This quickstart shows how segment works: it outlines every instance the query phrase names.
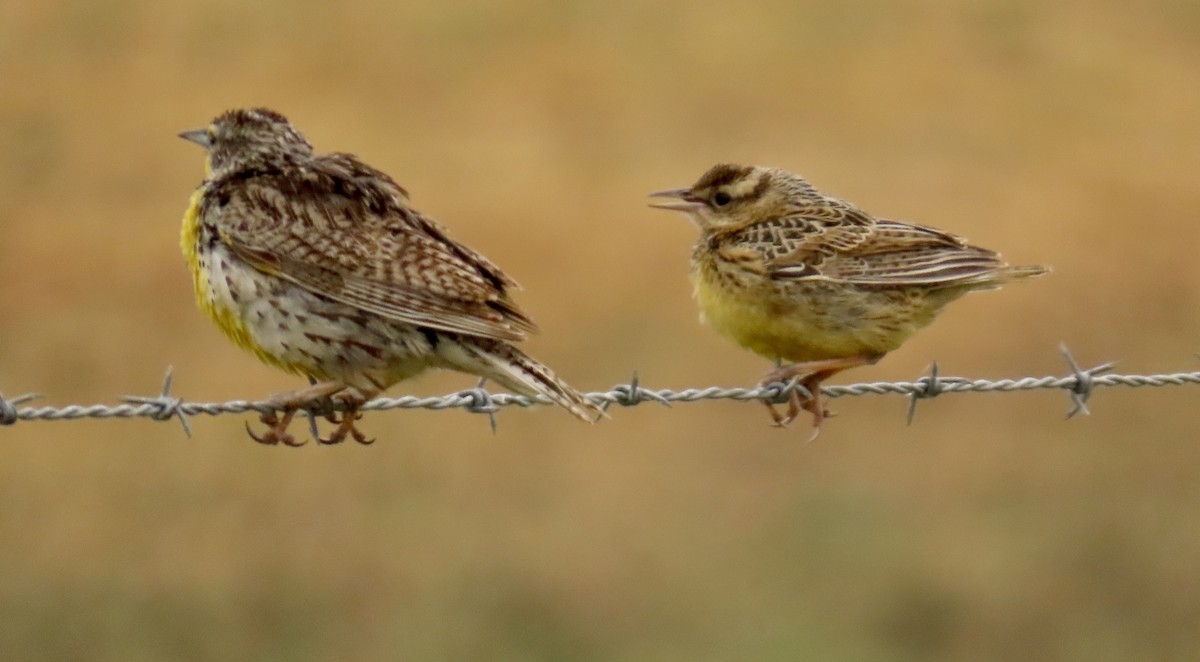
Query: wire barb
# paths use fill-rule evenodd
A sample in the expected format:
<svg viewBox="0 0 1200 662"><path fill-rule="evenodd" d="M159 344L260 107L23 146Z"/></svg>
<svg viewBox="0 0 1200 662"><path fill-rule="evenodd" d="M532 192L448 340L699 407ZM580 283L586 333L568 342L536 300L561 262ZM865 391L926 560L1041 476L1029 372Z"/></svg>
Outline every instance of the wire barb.
<svg viewBox="0 0 1200 662"><path fill-rule="evenodd" d="M923 386L920 390L914 390L909 396L909 401L906 418L906 425L911 425L915 417L916 408L919 400L933 398L944 392L944 384L938 380L938 365L935 360L931 365L927 376L919 378L916 383Z"/></svg>
<svg viewBox="0 0 1200 662"><path fill-rule="evenodd" d="M318 415L326 416L332 413L332 408L333 404L331 398L327 398L318 405L311 406L305 410L305 414L308 421L310 434L313 439L321 439L317 420ZM314 377L310 375L307 378L310 386L315 386L319 381ZM317 411L321 409L324 411Z"/></svg>
<svg viewBox="0 0 1200 662"><path fill-rule="evenodd" d="M1068 392L1072 402L1072 407L1064 418L1068 420L1080 413L1087 415L1091 414L1087 404L1095 384L1094 376L1109 372L1117 363L1109 362L1082 371L1064 341L1059 347L1060 352L1071 370L1074 380Z"/></svg>
<svg viewBox="0 0 1200 662"><path fill-rule="evenodd" d="M139 396L125 396L121 398L123 402L142 405L154 408L147 415L154 420L163 421L178 417L186 436L190 439L192 435L186 413L184 412L182 399L170 395L173 379L173 366L169 365L166 370L160 394L151 397Z"/></svg>
<svg viewBox="0 0 1200 662"><path fill-rule="evenodd" d="M484 413L488 414L491 430L494 435L497 430L497 418L496 413L499 409L499 405L494 400L492 396L484 387L487 378L481 378L474 388L461 392L469 399L465 405L466 409L473 413Z"/></svg>
<svg viewBox="0 0 1200 662"><path fill-rule="evenodd" d="M638 371L634 370L628 385L615 385L611 391L611 399L605 401L603 407L605 411L614 402L626 407L635 406L647 400L655 401L667 407L671 406L670 401L658 393L640 387Z"/></svg>
<svg viewBox="0 0 1200 662"><path fill-rule="evenodd" d="M798 375L785 382L774 382L763 385L753 391L755 399L759 399L766 403L773 405L782 405L788 403L793 393L798 393L801 400L808 400L812 398L812 394L807 387L800 384L801 379ZM822 389L822 393L828 394L827 389Z"/></svg>
<svg viewBox="0 0 1200 662"><path fill-rule="evenodd" d="M36 393L27 393L7 401L0 392L0 425L14 425L20 418L19 413L15 406L42 397L42 394Z"/></svg>

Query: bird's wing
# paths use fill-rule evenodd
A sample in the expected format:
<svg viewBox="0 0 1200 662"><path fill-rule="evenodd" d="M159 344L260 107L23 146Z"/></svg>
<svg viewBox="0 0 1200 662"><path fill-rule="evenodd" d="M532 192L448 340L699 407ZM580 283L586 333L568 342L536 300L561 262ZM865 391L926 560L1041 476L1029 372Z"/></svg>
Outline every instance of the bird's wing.
<svg viewBox="0 0 1200 662"><path fill-rule="evenodd" d="M288 280L312 292L391 319L439 330L517 341L537 327L512 301L507 290L517 284L483 256L449 237L443 227L408 207L405 192L386 175L344 154L330 154L293 168L236 173L212 183L202 202L203 217L217 227L219 236L237 256L260 270Z"/></svg>
<svg viewBox="0 0 1200 662"><path fill-rule="evenodd" d="M847 203L832 201L789 216L740 230L743 237L748 233L763 255L766 272L776 279L802 279L835 281L868 286L893 286L916 285L943 286L985 284L1004 265L995 252L969 245L963 238L929 227L888 220L877 220Z"/></svg>

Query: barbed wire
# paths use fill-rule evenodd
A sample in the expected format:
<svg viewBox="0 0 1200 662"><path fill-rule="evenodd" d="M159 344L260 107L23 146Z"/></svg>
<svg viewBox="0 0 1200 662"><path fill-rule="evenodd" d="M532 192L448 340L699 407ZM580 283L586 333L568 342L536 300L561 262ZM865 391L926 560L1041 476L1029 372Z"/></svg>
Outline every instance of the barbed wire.
<svg viewBox="0 0 1200 662"><path fill-rule="evenodd" d="M918 401L950 393L1012 392L1051 389L1065 390L1072 401L1066 419L1081 413L1090 414L1087 403L1095 387L1158 387L1200 385L1200 371L1145 375L1111 373L1115 363L1109 362L1082 370L1065 345L1059 348L1071 372L1063 376L1022 377L992 380L941 376L935 362L926 375L914 381L863 383L822 387L821 393L830 398L887 394L904 395L910 399L906 420L911 424ZM272 400L233 400L219 403L189 402L172 395L173 372L169 366L160 392L153 396L124 396L120 405L99 404L34 407L21 405L43 396L32 393L6 399L0 392L0 425L12 425L19 421L55 421L85 419L146 418L162 421L178 419L188 437L191 433L188 416L273 412L283 408ZM587 393L586 397L607 410L614 405L629 407L651 402L665 405L715 400L756 401L784 404L793 392L810 395L796 380L753 387L711 387L675 389L651 389L641 386L636 371L628 384L619 384L606 391ZM460 409L488 415L494 430L496 425L495 413L506 406L527 407L553 404L549 397L487 392L482 381L473 388L441 396L427 397L408 396L375 398L362 406L361 411L400 409ZM315 415L345 410L344 403L327 401L309 406L310 425L315 426Z"/></svg>

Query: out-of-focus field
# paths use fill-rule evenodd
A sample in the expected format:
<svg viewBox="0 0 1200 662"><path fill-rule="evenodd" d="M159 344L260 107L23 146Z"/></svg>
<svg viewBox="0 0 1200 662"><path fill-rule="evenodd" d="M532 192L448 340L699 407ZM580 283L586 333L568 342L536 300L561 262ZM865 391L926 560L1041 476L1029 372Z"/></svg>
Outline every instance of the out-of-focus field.
<svg viewBox="0 0 1200 662"><path fill-rule="evenodd" d="M174 137L230 107L262 103L286 112L320 150L353 151L402 182L418 205L522 281L520 300L545 330L526 347L584 390L607 389L637 370L648 387L753 384L769 366L698 324L685 271L694 231L684 218L647 209L645 193L687 184L718 160L785 166L875 213L952 229L1019 262L1053 265L1051 277L966 298L881 365L844 374L840 381L914 379L936 358L944 374L999 378L1065 372L1056 344L1065 340L1085 365L1115 359L1126 372L1194 370L1200 342L1200 10L1194 2L737 2L250 3L117 1L0 3L0 392L46 392L46 404L95 403L156 390L166 365L175 365L177 394L196 400L256 399L298 385L233 348L195 309L177 241L181 211L202 174L202 151ZM0 431L0 659L17 659L1134 660L1200 658L1200 388L1097 391L1090 416L1064 422L1066 394L951 395L923 404L910 428L899 396L839 400L820 440L806 445L808 429L773 430L760 406L730 402L622 409L590 429L557 410L504 410L494 436L485 418L457 411L370 413L362 425L376 445L265 449L246 438L243 417L195 418L190 441L173 421L23 422ZM468 376L437 373L392 391L437 395L471 386Z"/></svg>

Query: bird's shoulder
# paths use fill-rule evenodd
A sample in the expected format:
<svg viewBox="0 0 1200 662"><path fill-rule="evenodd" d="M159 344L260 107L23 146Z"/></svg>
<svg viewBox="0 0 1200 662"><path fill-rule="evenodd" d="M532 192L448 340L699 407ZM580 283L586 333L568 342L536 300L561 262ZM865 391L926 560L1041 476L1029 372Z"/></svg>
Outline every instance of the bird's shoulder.
<svg viewBox="0 0 1200 662"><path fill-rule="evenodd" d="M757 254L768 270L785 265L801 265L810 264L837 254L854 251L875 234L876 220L868 214L849 204L833 198L821 198L801 201L778 213L762 218L753 218L744 223L724 229L709 239L716 246L720 246L726 251L744 255Z"/></svg>
<svg viewBox="0 0 1200 662"><path fill-rule="evenodd" d="M326 155L303 158L283 156L252 161L232 170L215 174L206 182L201 202L201 213L219 219L236 219L243 222L252 221L266 224L287 222L305 224L322 216L324 221L317 226L361 228L365 225L404 220L408 197L407 192L385 173L371 167L349 154L335 153Z"/></svg>
<svg viewBox="0 0 1200 662"><path fill-rule="evenodd" d="M304 159L284 159L253 164L211 179L200 201L200 213L226 236L270 249L275 241L296 241L323 242L324 249L309 256L314 259L322 256L350 270L378 270L382 263L413 269L445 263L477 272L478 276L500 288L517 286L515 282L483 256L451 237L444 226L410 206L408 192L388 175L348 153L332 153ZM432 264L423 264L424 257L434 258Z"/></svg>
<svg viewBox="0 0 1200 662"><path fill-rule="evenodd" d="M307 158L267 161L218 175L208 182L200 203L200 216L237 255L260 270L289 279L306 288L381 314L448 330L515 339L536 328L511 300L507 290L517 284L487 258L451 237L443 226L409 205L407 192L386 174L343 152Z"/></svg>

